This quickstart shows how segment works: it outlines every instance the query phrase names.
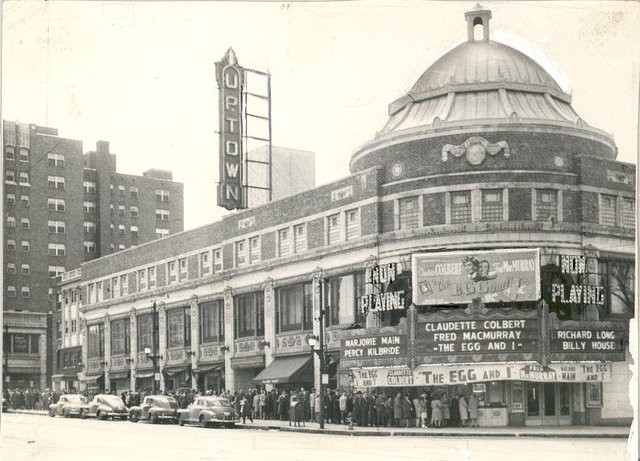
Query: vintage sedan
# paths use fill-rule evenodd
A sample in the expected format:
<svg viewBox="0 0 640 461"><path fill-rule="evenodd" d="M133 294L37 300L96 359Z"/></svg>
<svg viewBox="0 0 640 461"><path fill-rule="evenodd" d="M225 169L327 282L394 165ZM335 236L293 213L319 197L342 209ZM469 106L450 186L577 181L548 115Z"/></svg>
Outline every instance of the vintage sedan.
<svg viewBox="0 0 640 461"><path fill-rule="evenodd" d="M127 420L129 413L129 411L122 401L122 399L116 395L102 394L97 394L89 404L88 411L81 414L81 418L89 417L93 417L104 420L118 418L122 420Z"/></svg>
<svg viewBox="0 0 640 461"><path fill-rule="evenodd" d="M56 416L69 417L73 415L83 417L84 413L88 412L89 406L86 397L76 394L62 394L56 403L49 405L49 416L54 417Z"/></svg>
<svg viewBox="0 0 640 461"><path fill-rule="evenodd" d="M129 421L136 422L143 420L147 420L154 424L163 421L167 421L173 423L177 422L178 403L173 397L161 395L151 395L145 397L141 405L129 408Z"/></svg>
<svg viewBox="0 0 640 461"><path fill-rule="evenodd" d="M197 397L194 402L185 409L178 410L178 425L182 425L191 423L200 425L204 427L215 424L220 424L229 427L233 427L239 418L230 402L225 398L214 396L205 396L201 397Z"/></svg>

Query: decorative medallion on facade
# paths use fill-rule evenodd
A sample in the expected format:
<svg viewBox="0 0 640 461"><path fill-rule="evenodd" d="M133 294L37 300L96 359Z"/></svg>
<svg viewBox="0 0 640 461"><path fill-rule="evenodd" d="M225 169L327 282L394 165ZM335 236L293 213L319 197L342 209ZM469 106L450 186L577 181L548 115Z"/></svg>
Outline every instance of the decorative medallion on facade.
<svg viewBox="0 0 640 461"><path fill-rule="evenodd" d="M474 136L469 138L463 143L459 145L445 144L442 149L442 161L446 162L450 153L455 157L460 157L464 155L468 163L472 165L479 165L483 163L487 155L494 156L502 152L505 158L509 158L510 152L508 144L504 141L500 141L496 143L491 143L485 139L479 136Z"/></svg>

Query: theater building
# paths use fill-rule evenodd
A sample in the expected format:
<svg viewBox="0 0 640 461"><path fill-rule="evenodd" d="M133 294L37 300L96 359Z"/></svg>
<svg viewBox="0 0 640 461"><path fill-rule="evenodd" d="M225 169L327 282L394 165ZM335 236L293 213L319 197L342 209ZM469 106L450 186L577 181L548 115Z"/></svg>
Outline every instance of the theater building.
<svg viewBox="0 0 640 461"><path fill-rule="evenodd" d="M313 354L307 340L320 334L319 311L324 308L324 337L330 360L326 370L329 388L371 389L391 395L397 391L478 394L482 405L481 425L630 424L633 414L628 395L630 358L627 326L634 313L635 167L616 161L617 148L610 135L584 122L571 106L571 99L539 64L517 50L489 39L490 10L466 12L468 40L431 64L407 95L391 103L387 125L352 155L349 177L225 217L220 221L85 263L81 267L83 359L86 380L101 380L107 390L149 389L157 378L163 391L181 387L240 390L256 386L317 387L321 378L319 358ZM154 328L157 333L158 375L145 348L153 348Z"/></svg>

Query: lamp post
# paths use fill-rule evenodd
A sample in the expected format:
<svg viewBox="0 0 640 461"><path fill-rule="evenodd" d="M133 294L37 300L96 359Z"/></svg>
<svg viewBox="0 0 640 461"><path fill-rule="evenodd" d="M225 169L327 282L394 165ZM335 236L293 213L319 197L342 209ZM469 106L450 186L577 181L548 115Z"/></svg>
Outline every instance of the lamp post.
<svg viewBox="0 0 640 461"><path fill-rule="evenodd" d="M319 293L319 310L318 314L319 326L319 336L312 335L309 339L309 344L312 348L313 352L319 356L320 364L320 372L319 393L320 397L319 401L320 409L319 407L320 429L324 429L324 387L325 365L324 323L325 308L324 295L324 282L323 273L321 269L317 269L313 274L314 282L314 289L316 293Z"/></svg>
<svg viewBox="0 0 640 461"><path fill-rule="evenodd" d="M162 359L162 356L157 354L157 350L158 346L157 344L158 334L158 324L156 314L157 310L156 301L154 301L152 305L153 310L152 317L152 348L146 347L144 351L148 359L151 359L153 364L153 393L154 395L158 393L158 380L157 378L159 373L158 366L158 359Z"/></svg>

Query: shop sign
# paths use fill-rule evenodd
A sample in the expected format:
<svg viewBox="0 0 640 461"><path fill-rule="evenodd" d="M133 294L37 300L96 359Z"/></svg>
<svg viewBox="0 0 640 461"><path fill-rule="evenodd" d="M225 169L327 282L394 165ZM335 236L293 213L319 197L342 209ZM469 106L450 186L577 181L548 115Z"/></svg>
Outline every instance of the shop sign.
<svg viewBox="0 0 640 461"><path fill-rule="evenodd" d="M614 353L612 352L624 353L624 334L621 330L602 328L595 329L561 329L551 330L551 352L593 352Z"/></svg>
<svg viewBox="0 0 640 461"><path fill-rule="evenodd" d="M396 262L374 266L365 270L365 283L372 285L375 293L365 295L361 296L362 312L371 312L395 310L404 309L404 290L391 291L387 291L386 288L392 282L396 280L399 273L397 263Z"/></svg>
<svg viewBox="0 0 640 461"><path fill-rule="evenodd" d="M471 384L492 381L506 380L513 381L558 382L610 382L612 371L612 363L565 363L542 366L538 364L479 364L448 366L421 366L412 371L407 368L382 367L367 369L352 369L353 384L356 388L371 387L433 386L446 385Z"/></svg>
<svg viewBox="0 0 640 461"><path fill-rule="evenodd" d="M468 304L478 297L483 303L535 301L540 298L540 266L539 249L529 250L505 250L452 252L425 254L414 254L412 258L412 270L413 302L418 305Z"/></svg>
<svg viewBox="0 0 640 461"><path fill-rule="evenodd" d="M341 358L346 359L357 359L380 358L404 356L407 354L407 339L406 335L390 335L368 336L362 337L346 338L341 341Z"/></svg>
<svg viewBox="0 0 640 461"><path fill-rule="evenodd" d="M604 287L596 285L589 285L575 284L567 285L554 282L551 286L551 302L555 303L570 304L588 304L605 305L605 291ZM560 255L560 261L561 273L571 275L582 275L587 274L587 261L585 256L567 255Z"/></svg>
<svg viewBox="0 0 640 461"><path fill-rule="evenodd" d="M432 356L455 354L491 352L503 353L508 352L535 353L538 349L538 319L495 319L493 320L474 320L440 321L418 323L416 331L416 341L417 353Z"/></svg>

